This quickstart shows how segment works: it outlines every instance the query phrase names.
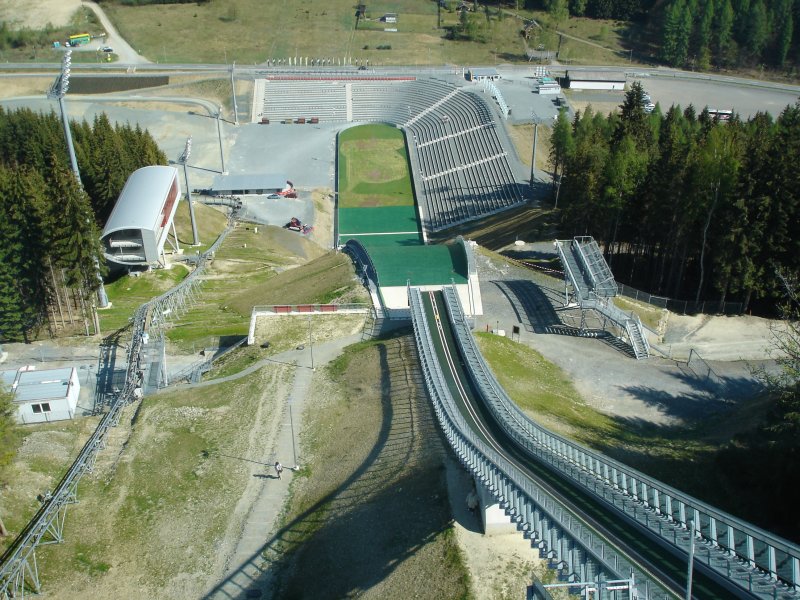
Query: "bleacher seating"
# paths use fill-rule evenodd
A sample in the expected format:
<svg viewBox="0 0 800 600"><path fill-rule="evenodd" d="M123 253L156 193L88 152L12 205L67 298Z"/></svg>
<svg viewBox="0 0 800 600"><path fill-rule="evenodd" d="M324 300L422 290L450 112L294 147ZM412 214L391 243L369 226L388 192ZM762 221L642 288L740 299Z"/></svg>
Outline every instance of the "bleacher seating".
<svg viewBox="0 0 800 600"><path fill-rule="evenodd" d="M482 96L436 79L391 80L349 78L345 80L313 80L269 81L266 85L263 116L277 120L314 116L324 121L385 122L404 129L411 160L414 183L423 218L423 228L436 231L507 209L524 201L506 150L511 143L495 122L496 114Z"/></svg>

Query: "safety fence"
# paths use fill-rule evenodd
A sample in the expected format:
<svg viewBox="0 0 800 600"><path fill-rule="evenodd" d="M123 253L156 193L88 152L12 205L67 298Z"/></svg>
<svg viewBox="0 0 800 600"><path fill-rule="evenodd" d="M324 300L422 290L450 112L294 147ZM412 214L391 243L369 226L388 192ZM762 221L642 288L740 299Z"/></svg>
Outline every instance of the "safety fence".
<svg viewBox="0 0 800 600"><path fill-rule="evenodd" d="M797 599L800 595L800 546L724 512L604 455L549 431L532 421L505 393L478 350L454 290L447 287L444 291L456 339L462 350L466 365L489 408L510 436L535 457L618 511L620 515L650 534L682 551L688 552L692 535L700 548L697 554L700 567L758 598Z"/></svg>
<svg viewBox="0 0 800 600"><path fill-rule="evenodd" d="M740 302L722 302L718 300L691 301L687 300L680 300L654 295L621 283L617 282L619 294L638 301L647 303L660 308L664 308L672 312L685 315L690 314L717 314L734 315L743 313L744 304Z"/></svg>
<svg viewBox="0 0 800 600"><path fill-rule="evenodd" d="M717 300L692 301L675 299L656 295L643 291L622 283L617 282L618 294L660 308L666 309L677 314L689 315L694 314L719 314L732 315L741 314L744 309L744 304L740 302L721 302ZM522 259L516 259L505 257L509 261L522 267L556 277L563 278L565 272Z"/></svg>
<svg viewBox="0 0 800 600"><path fill-rule="evenodd" d="M157 327L163 326L167 315L175 316L174 311L166 312L172 296L193 288L204 271L205 264L226 237L235 226L237 214L235 210L230 213L228 225L215 242L200 258L197 268L178 285L155 299L142 305L136 310L132 319L131 336L127 351L127 362L125 382L118 394L110 402L108 412L103 416L98 425L54 490L41 494L42 506L24 528L0 558L0 599L24 598L26 593L32 592L37 594L42 590L35 550L40 545L60 543L63 539L67 507L77 502L78 484L84 474L93 472L99 451L105 448L108 431L119 424L122 411L132 401L141 398L144 373L142 366L142 351L148 337L145 329L150 325ZM155 321L151 318L154 311L161 316Z"/></svg>

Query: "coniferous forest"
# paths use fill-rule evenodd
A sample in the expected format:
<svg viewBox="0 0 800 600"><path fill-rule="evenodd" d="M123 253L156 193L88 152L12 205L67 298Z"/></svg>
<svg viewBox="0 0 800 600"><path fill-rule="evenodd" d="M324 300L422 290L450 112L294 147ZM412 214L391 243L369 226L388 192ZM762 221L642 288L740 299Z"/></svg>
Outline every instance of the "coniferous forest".
<svg viewBox="0 0 800 600"><path fill-rule="evenodd" d="M75 178L70 167L61 119L54 113L42 114L26 109L9 112L0 108L0 238L3 242L0 246L0 341L27 341L44 327L52 328L58 312L77 306L85 313L90 310L98 287L97 265L104 266L99 239L100 233L130 173L144 166L166 163L166 158L148 132L129 125L112 126L105 114L98 115L91 124L85 122L71 124L82 185Z"/></svg>
<svg viewBox="0 0 800 600"><path fill-rule="evenodd" d="M627 37L635 52L649 61L651 56L673 67L704 70L724 68L763 67L781 70L795 76L800 58L800 38L793 22L800 18L800 3L795 0L668 0L664 2L649 0L526 0L525 6L531 8L546 8L556 22L565 23L567 16L625 21L628 25Z"/></svg>
<svg viewBox="0 0 800 600"><path fill-rule="evenodd" d="M800 269L800 103L786 107L777 120L761 113L744 122L735 115L727 123L716 120L705 110L697 115L693 107L672 106L663 115L658 109L648 116L643 109L643 89L634 83L618 113L607 116L590 111L576 114L572 124L563 111L554 125L551 161L556 173L554 180L565 235L593 235L604 247L607 260L618 280L659 295L686 300L742 301L744 309L775 317L786 292L777 273L797 273Z"/></svg>

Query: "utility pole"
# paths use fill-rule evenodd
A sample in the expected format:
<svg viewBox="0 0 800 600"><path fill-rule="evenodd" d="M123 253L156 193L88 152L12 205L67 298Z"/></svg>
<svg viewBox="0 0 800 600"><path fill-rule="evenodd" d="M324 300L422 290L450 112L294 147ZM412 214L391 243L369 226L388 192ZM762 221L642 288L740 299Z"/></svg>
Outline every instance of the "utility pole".
<svg viewBox="0 0 800 600"><path fill-rule="evenodd" d="M189 206L190 218L192 228L193 240L193 246L199 246L200 244L193 207L191 200L190 190L187 171L187 162L191 153L192 136L191 136L186 140L185 149L177 161L183 165L186 191L186 200Z"/></svg>
<svg viewBox="0 0 800 600"><path fill-rule="evenodd" d="M232 95L232 99L234 118L234 122L237 127L239 125L238 116L238 108L236 99L236 95L234 78L235 64L235 60L234 60L231 67L231 75L230 73Z"/></svg>
<svg viewBox="0 0 800 600"><path fill-rule="evenodd" d="M223 147L221 137L221 128L220 121L222 108L221 105L218 109L216 117L218 136L220 154L221 166L221 173L224 175L226 172L224 160Z"/></svg>
<svg viewBox="0 0 800 600"><path fill-rule="evenodd" d="M534 183L536 179L535 175L536 159L536 153L538 137L538 131L539 121L538 117L534 111L532 111L532 117L534 125L534 131L532 153L532 159L530 181L531 188L533 188Z"/></svg>
<svg viewBox="0 0 800 600"><path fill-rule="evenodd" d="M58 100L66 142L72 170L78 183L82 187L81 179L76 157L64 99L68 90L71 62L71 50L66 50L62 60L61 71L46 95L50 98ZM96 275L99 285L97 292L99 308L108 308L110 304L104 286L98 259L95 257L94 262L96 271ZM99 323L95 331L99 334Z"/></svg>

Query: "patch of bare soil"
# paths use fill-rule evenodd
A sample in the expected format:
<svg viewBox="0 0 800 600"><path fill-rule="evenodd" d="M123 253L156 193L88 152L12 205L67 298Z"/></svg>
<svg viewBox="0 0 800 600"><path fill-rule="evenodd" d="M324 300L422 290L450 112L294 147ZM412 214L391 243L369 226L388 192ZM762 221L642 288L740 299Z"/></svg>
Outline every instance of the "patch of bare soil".
<svg viewBox="0 0 800 600"><path fill-rule="evenodd" d="M593 113L607 115L619 112L620 108L620 101L610 102L600 102L598 101L592 102L581 100L576 100L570 99L570 105L575 112L580 111L582 115L585 113L587 108L591 106Z"/></svg>
<svg viewBox="0 0 800 600"><path fill-rule="evenodd" d="M323 248L328 249L333 248L333 215L334 203L332 191L328 189L316 189L312 191L312 200L314 208L314 212L313 223L314 229L310 236L311 240Z"/></svg>
<svg viewBox="0 0 800 600"><path fill-rule="evenodd" d="M420 380L412 338L402 337L374 345L351 355L340 381L315 381L315 397L320 398L308 412L303 444L313 454L304 476L295 479L282 529L280 553L268 556L268 574L277 576L268 590L270 597L338 598L358 596L364 598L440 598L465 597L469 583L452 531L443 460L446 452Z"/></svg>
<svg viewBox="0 0 800 600"><path fill-rule="evenodd" d="M330 314L316 314L308 317L300 316L286 316L280 315L259 317L256 322L255 335L256 345L269 340L271 352L279 352L292 349L302 345L313 352L313 344L317 344L334 339L349 336L360 332L364 329L365 314L340 315L332 313Z"/></svg>
<svg viewBox="0 0 800 600"><path fill-rule="evenodd" d="M11 536L0 540L0 549L7 547L28 521L37 512L41 505L36 497L54 488L96 426L99 420L93 417L69 422L29 425L23 427L21 444L14 460L7 472L7 480L0 488L0 515Z"/></svg>
<svg viewBox="0 0 800 600"><path fill-rule="evenodd" d="M33 29L43 29L49 24L55 27L59 27L69 24L71 17L81 6L81 0L39 0L32 2L25 0L0 0L0 21L6 22L11 28L16 29L28 28Z"/></svg>
<svg viewBox="0 0 800 600"><path fill-rule="evenodd" d="M0 99L13 98L21 96L38 95L43 95L52 83L52 77L43 78L35 77L31 78L27 77L21 78L4 77L2 86L0 86Z"/></svg>
<svg viewBox="0 0 800 600"><path fill-rule="evenodd" d="M272 441L283 420L280 407L286 400L289 365L272 365L234 383L204 388L201 394L190 390L148 397L141 403L127 408L118 428L111 430L107 446L100 454L94 472L85 476L80 491L80 503L70 508L64 544L43 548L38 555L46 593L53 598L125 598L144 597L177 600L199 598L222 577L225 561L236 546L246 514L259 491L260 475L268 469Z"/></svg>

